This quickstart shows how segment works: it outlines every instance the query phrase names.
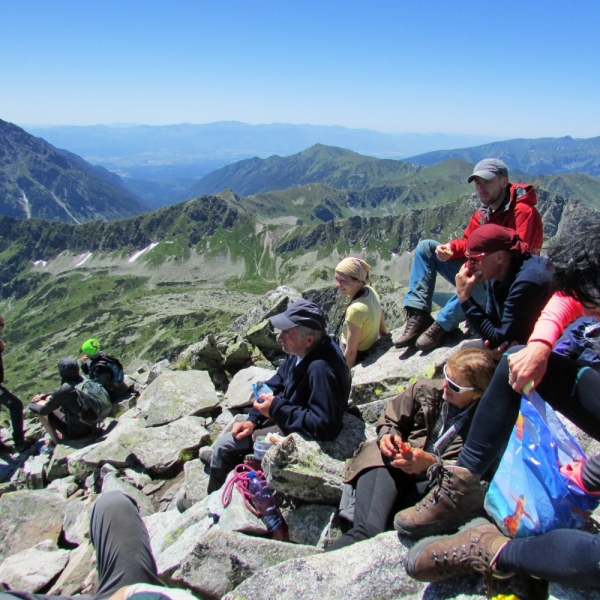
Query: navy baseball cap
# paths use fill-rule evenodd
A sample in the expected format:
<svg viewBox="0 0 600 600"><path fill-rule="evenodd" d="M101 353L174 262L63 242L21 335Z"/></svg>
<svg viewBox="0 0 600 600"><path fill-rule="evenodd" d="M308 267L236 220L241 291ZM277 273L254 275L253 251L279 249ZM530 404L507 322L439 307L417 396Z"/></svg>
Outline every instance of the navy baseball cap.
<svg viewBox="0 0 600 600"><path fill-rule="evenodd" d="M304 326L314 330L323 331L326 329L326 319L325 315L319 306L309 300L301 299L289 305L286 311L269 318L273 327L284 331L299 326Z"/></svg>

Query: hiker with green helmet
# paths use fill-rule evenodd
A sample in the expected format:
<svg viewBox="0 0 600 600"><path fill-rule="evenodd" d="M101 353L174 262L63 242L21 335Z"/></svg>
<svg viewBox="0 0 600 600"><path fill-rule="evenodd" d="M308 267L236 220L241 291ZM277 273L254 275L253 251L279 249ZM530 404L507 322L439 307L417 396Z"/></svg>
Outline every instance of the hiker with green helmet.
<svg viewBox="0 0 600 600"><path fill-rule="evenodd" d="M101 384L108 392L113 402L117 401L128 392L128 387L124 382L124 376L123 367L120 361L116 358L106 353L101 351L100 341L95 338L89 338L82 345L81 368L82 372L92 380Z"/></svg>

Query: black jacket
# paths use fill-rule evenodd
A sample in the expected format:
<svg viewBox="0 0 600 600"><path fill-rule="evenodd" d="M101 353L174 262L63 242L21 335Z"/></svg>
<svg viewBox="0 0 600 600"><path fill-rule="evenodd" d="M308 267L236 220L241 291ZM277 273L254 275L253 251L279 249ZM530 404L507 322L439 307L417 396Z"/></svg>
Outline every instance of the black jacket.
<svg viewBox="0 0 600 600"><path fill-rule="evenodd" d="M542 311L552 294L551 284L552 274L546 259L526 254L513 262L505 278L501 281L491 280L487 282L487 306L485 310L470 298L460 304L469 322L484 340L489 340L491 348L496 348L505 341L526 344Z"/></svg>
<svg viewBox="0 0 600 600"><path fill-rule="evenodd" d="M347 410L350 390L350 374L340 347L326 335L323 340L298 363L298 357L290 354L271 379L265 382L273 391L274 399L270 408L270 420L280 427L284 434L298 433L305 439L313 441L335 440L343 428L343 412ZM252 409L247 419L260 426L266 425L267 419L258 410Z"/></svg>

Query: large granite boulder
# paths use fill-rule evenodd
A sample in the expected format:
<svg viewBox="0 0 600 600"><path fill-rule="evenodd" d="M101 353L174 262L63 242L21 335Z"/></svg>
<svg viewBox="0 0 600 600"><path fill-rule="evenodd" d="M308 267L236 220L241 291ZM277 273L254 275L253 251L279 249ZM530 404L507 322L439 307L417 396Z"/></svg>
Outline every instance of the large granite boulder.
<svg viewBox="0 0 600 600"><path fill-rule="evenodd" d="M269 569L261 571L241 584L223 598L229 600L240 600L245 597L257 600L298 600L308 598L318 598L322 600L378 600L382 598L421 598L427 585L408 578L402 566L407 549L399 542L396 533L387 533L337 551L287 561Z"/></svg>
<svg viewBox="0 0 600 600"><path fill-rule="evenodd" d="M0 566L0 581L9 585L11 589L32 592L36 592L45 586L57 576L67 565L69 558L69 551L59 549L53 540L46 540L5 559Z"/></svg>
<svg viewBox="0 0 600 600"><path fill-rule="evenodd" d="M225 409L234 409L238 410L243 408L252 406L254 400L252 388L252 384L261 381L265 381L269 379L274 375L276 371L253 366L248 368L241 370L235 375L230 383L221 406Z"/></svg>
<svg viewBox="0 0 600 600"><path fill-rule="evenodd" d="M63 518L66 508L66 501L58 494L51 491L38 490L34 491L18 491L6 494L0 497L0 560L27 549L44 540L50 540L55 543L58 541L63 525Z"/></svg>
<svg viewBox="0 0 600 600"><path fill-rule="evenodd" d="M367 424L362 420L354 416L349 413L345 412L343 416L343 428L339 436L333 441L315 442L323 452L332 458L339 460L345 460L352 457L359 445L363 442L376 437L375 430L372 426Z"/></svg>
<svg viewBox="0 0 600 600"><path fill-rule="evenodd" d="M171 580L174 584L188 588L200 597L207 598L219 598L256 573L293 558L309 556L317 551L311 547L249 537L238 533L222 531L218 528L214 528L201 538L178 570L172 575Z"/></svg>
<svg viewBox="0 0 600 600"><path fill-rule="evenodd" d="M283 515L288 527L290 541L297 543L318 547L325 531L329 529L331 521L337 511L336 507L326 505L314 504L304 504L295 509L287 509L282 511Z"/></svg>
<svg viewBox="0 0 600 600"><path fill-rule="evenodd" d="M184 452L194 450L209 441L210 435L203 426L204 420L201 418L188 416L162 426L147 428L134 419L123 420L109 435L105 441L95 446L81 457L82 462L95 468L107 462L118 468L129 466L138 461L145 469L155 473L163 473L178 463L184 462Z"/></svg>
<svg viewBox="0 0 600 600"><path fill-rule="evenodd" d="M217 343L213 335L208 335L199 342L188 347L180 355L178 360L185 364L188 364L191 369L196 370L204 370L217 369L222 366L222 357L219 351Z"/></svg>
<svg viewBox="0 0 600 600"><path fill-rule="evenodd" d="M221 403L207 371L191 371L180 371L164 372L144 390L137 403L137 408L141 411L138 417L146 426L154 426L167 424L187 416L195 416L211 412Z"/></svg>
<svg viewBox="0 0 600 600"><path fill-rule="evenodd" d="M248 330L246 336L251 345L255 346L268 356L282 352L282 347L272 326L270 320L264 320L259 323Z"/></svg>
<svg viewBox="0 0 600 600"><path fill-rule="evenodd" d="M89 531L90 521L93 504L86 500L81 500L77 499L71 501L67 504L63 521L63 531L64 539L69 543L79 545L84 544L89 537Z"/></svg>
<svg viewBox="0 0 600 600"><path fill-rule="evenodd" d="M46 454L39 454L41 455L29 457L23 465L22 467L27 489L43 489L45 481L45 470L51 458Z"/></svg>
<svg viewBox="0 0 600 600"><path fill-rule="evenodd" d="M229 346L226 352L224 360L224 368L230 371L238 369L248 364L251 358L253 347L246 341L242 340L233 344L234 345Z"/></svg>
<svg viewBox="0 0 600 600"><path fill-rule="evenodd" d="M316 442L307 442L296 434L291 434L280 443L271 447L263 459L262 465L269 485L275 490L305 501L337 505L341 497L343 484L344 462L333 458L323 453Z"/></svg>
<svg viewBox="0 0 600 600"><path fill-rule="evenodd" d="M207 489L209 477L208 469L198 458L184 463L185 485L185 497L192 502L198 502L204 500L207 496Z"/></svg>

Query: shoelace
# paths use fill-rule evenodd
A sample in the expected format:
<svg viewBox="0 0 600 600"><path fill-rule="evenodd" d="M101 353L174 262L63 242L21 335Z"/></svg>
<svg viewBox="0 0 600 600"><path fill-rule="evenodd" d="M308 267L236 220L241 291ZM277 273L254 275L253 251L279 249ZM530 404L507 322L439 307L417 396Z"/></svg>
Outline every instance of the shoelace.
<svg viewBox="0 0 600 600"><path fill-rule="evenodd" d="M233 487L235 486L242 497L243 502L246 508L255 516L260 517L259 513L250 502L251 496L249 490L249 484L250 480L249 473L253 470L245 464L240 464L235 467L234 472L234 476L224 485L221 499L223 507L227 507L230 503L233 495ZM257 478L265 480L264 474L260 471L254 471Z"/></svg>

